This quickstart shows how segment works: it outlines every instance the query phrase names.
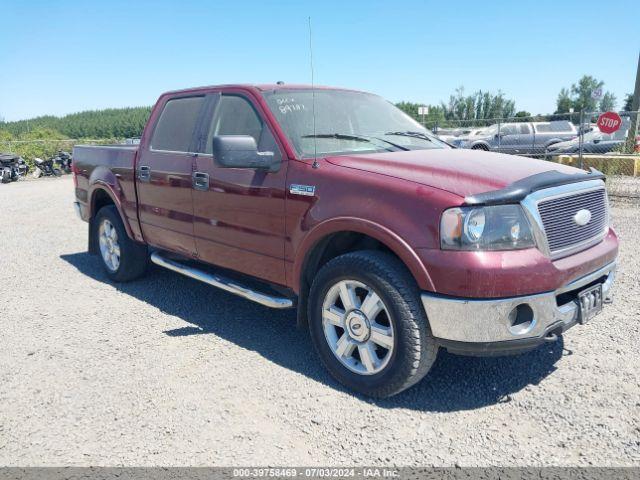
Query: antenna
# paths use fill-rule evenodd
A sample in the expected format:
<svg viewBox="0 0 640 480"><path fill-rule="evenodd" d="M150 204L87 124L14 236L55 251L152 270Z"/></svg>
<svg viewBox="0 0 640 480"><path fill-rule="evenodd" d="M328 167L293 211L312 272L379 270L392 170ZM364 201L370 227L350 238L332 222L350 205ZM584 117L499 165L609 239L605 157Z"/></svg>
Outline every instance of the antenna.
<svg viewBox="0 0 640 480"><path fill-rule="evenodd" d="M312 98L312 107L313 127L314 149L314 161L311 167L316 169L320 166L317 160L317 146L316 127L315 104L315 90L314 77L313 56L312 33L311 22L311 18L309 15L308 19L309 39L310 63L311 82Z"/></svg>

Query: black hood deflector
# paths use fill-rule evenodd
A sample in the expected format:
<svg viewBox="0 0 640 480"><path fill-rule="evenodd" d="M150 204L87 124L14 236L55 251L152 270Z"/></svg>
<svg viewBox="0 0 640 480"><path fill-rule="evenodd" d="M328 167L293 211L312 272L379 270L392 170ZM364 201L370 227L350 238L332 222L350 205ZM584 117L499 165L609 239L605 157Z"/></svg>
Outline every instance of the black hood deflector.
<svg viewBox="0 0 640 480"><path fill-rule="evenodd" d="M601 172L593 168L591 168L589 173L566 174L555 170L541 173L530 176L517 181L508 186L498 190L486 192L470 196L465 197L465 205L474 206L511 204L519 202L531 193L543 189L561 185L599 179L605 180L606 176Z"/></svg>

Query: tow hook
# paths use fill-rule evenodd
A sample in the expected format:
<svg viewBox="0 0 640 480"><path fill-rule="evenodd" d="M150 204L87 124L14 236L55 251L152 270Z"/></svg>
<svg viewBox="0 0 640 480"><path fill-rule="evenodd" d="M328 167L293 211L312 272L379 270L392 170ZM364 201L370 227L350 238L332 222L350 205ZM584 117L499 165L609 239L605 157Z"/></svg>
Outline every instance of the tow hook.
<svg viewBox="0 0 640 480"><path fill-rule="evenodd" d="M558 335L554 333L549 333L544 337L544 341L548 343L552 343L557 341L558 339Z"/></svg>

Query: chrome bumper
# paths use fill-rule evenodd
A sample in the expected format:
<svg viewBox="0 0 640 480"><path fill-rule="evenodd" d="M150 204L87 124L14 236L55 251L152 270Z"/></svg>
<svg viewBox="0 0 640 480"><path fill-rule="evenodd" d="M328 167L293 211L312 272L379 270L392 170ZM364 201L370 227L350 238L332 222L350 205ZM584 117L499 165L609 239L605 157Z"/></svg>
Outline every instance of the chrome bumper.
<svg viewBox="0 0 640 480"><path fill-rule="evenodd" d="M429 293L422 293L421 298L434 337L441 340L456 342L484 344L517 340L543 339L551 330L564 331L578 321L579 307L576 299L569 299L566 304L558 305L557 299L561 294L577 290L603 277L603 298L610 300L615 274L616 263L612 262L606 266L568 284L555 291L533 295L498 299L475 299L444 297ZM529 321L514 327L509 315L518 305L528 305L532 313Z"/></svg>
<svg viewBox="0 0 640 480"><path fill-rule="evenodd" d="M82 221L82 217L80 203L76 201L74 203L74 209L79 219L80 218Z"/></svg>

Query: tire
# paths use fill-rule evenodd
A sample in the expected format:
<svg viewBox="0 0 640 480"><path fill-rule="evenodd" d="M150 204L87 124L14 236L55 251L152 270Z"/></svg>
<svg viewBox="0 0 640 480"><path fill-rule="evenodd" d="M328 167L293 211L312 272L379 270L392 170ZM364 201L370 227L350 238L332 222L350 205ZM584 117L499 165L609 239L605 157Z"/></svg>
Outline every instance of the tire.
<svg viewBox="0 0 640 480"><path fill-rule="evenodd" d="M409 271L396 257L380 251L358 251L334 258L321 268L311 286L308 309L309 327L314 346L323 363L333 377L348 388L368 396L380 398L389 397L410 387L422 379L430 369L436 359L438 347L430 332L427 318L420 301L420 291ZM357 298L351 297L356 308L352 309L342 301L343 293L349 298L348 292L353 288ZM382 303L375 303L376 309L369 308L368 296L376 294ZM356 343L350 358L341 353L340 345L348 344L341 352L351 351L351 343ZM365 325L365 336L360 336L361 322ZM338 299L334 300L335 288L339 288ZM372 341L374 346L374 357L370 356ZM381 313L373 314L378 308L382 308ZM381 345L392 345L391 349Z"/></svg>
<svg viewBox="0 0 640 480"><path fill-rule="evenodd" d="M105 272L112 281L125 282L133 280L143 275L148 263L148 254L147 247L131 240L128 236L116 207L111 204L100 209L96 216L95 223L95 231L98 254Z"/></svg>
<svg viewBox="0 0 640 480"><path fill-rule="evenodd" d="M489 148L484 145L475 145L470 149L475 150L489 151Z"/></svg>
<svg viewBox="0 0 640 480"><path fill-rule="evenodd" d="M59 177L63 174L59 168L53 168L52 171L54 176Z"/></svg>

